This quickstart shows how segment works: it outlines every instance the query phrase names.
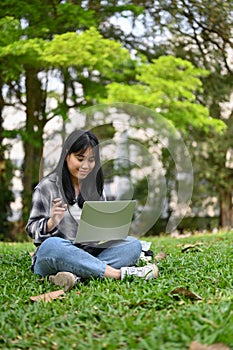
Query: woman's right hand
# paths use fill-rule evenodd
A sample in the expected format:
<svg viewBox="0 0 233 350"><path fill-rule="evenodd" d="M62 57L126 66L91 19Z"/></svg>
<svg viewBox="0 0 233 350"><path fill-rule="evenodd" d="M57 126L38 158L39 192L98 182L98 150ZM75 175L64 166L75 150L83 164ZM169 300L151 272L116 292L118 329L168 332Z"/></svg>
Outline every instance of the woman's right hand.
<svg viewBox="0 0 233 350"><path fill-rule="evenodd" d="M47 231L50 231L59 225L59 224L63 218L66 210L67 210L67 204L62 204L62 202L61 198L55 198L53 201L53 206L51 212L50 218L47 223Z"/></svg>

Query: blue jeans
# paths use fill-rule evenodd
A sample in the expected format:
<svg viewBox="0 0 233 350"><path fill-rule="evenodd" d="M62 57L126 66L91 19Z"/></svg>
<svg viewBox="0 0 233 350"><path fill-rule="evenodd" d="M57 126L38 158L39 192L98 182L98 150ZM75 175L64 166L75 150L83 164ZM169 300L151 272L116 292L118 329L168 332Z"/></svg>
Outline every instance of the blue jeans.
<svg viewBox="0 0 233 350"><path fill-rule="evenodd" d="M95 256L82 249L79 248L73 245L71 241L57 237L51 237L45 240L38 249L36 261L34 267L34 273L42 276L53 275L61 271L67 271L83 278L94 277L98 277L103 278L106 270L106 265L119 269L124 266L132 266L138 261L142 249L140 241L130 236L128 236L126 240L119 241L111 246L102 250L99 254Z"/></svg>

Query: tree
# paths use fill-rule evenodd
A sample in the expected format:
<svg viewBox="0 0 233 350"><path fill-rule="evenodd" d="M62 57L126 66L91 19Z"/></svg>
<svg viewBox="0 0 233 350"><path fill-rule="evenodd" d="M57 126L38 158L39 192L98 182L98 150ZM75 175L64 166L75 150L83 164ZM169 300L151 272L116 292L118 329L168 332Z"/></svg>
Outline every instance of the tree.
<svg viewBox="0 0 233 350"><path fill-rule="evenodd" d="M48 76L48 69L43 67L43 63L37 54L40 54L40 50L45 42L52 39L54 34L59 33L63 33L69 30L84 29L95 23L93 13L84 9L80 6L75 6L70 2L58 1L57 3L45 1L36 1L32 4L26 0L19 2L12 0L4 0L1 2L0 15L2 24L4 43L1 39L1 61L3 62L2 69L5 73L2 77L2 83L1 87L7 90L7 95L8 99L4 101L4 105L13 104L24 111L26 110L26 124L24 130L15 131L7 136L14 137L17 133L21 135L24 145L25 157L22 171L24 188L23 192L24 206L24 216L26 217L30 206L31 194L33 185L38 181L38 169L41 157L43 144L43 128L47 121L47 113L46 106L48 94L46 82L43 86ZM11 49L16 50L15 55ZM43 76L41 79L40 72Z"/></svg>
<svg viewBox="0 0 233 350"><path fill-rule="evenodd" d="M193 148L191 142L197 143L194 156L194 165L196 169L196 175L199 179L200 185L204 181L209 184L210 192L206 196L218 195L220 210L220 223L222 227L233 227L233 208L231 199L233 187L232 169L226 166L226 159L232 148L231 128L232 122L232 108L229 103L232 96L232 63L231 59L233 43L232 37L233 15L233 5L231 0L160 0L156 1L152 0L144 2L144 10L138 17L134 11L130 18L131 28L124 39L129 48L133 48L145 55L150 62L154 59L164 55L172 54L193 63L195 67L199 67L208 70L210 74L201 78L203 85L203 91L197 95L197 100L209 109L211 118L220 119L227 125L223 134L211 132L213 142L209 143L210 135L190 129L190 134L187 142L190 146L190 152ZM111 25L112 35L121 37L120 30ZM222 111L225 103L229 105L229 110L227 114ZM137 5L141 6L143 2L137 1ZM212 169L212 176L209 176L209 169ZM201 157L205 152L205 158ZM131 3L136 4L133 0Z"/></svg>
<svg viewBox="0 0 233 350"><path fill-rule="evenodd" d="M3 144L4 136L2 112L4 107L3 96L0 96L0 189L1 193L0 200L0 206L1 210L0 215L0 239L9 235L9 231L10 227L8 220L12 213L10 204L14 198L12 190L13 165L9 159L7 159L5 154L7 150L8 146Z"/></svg>
<svg viewBox="0 0 233 350"><path fill-rule="evenodd" d="M95 54L91 47L98 50L98 46L94 42L94 37L99 41L99 36L95 35L87 40L88 46L87 50L92 57L83 65L78 60L78 55L82 56L87 47L79 42L76 47L74 35L78 36L91 27L97 27L103 38L110 38L118 41L134 53L142 52L150 63L161 55L172 53L183 58L190 58L194 64L208 69L212 73L202 78L204 82L203 92L209 91L207 102L200 99L201 93L200 89L194 99L197 103L196 114L200 111L203 118L194 119L203 126L207 126L205 116L207 112L200 104L204 105L208 103L212 118L218 114L212 114L211 107L216 99L212 91L207 89L207 80L212 88L216 85L211 80L225 59L229 42L229 30L231 23L229 19L230 9L230 2L218 2L217 6L206 1L146 1L131 0L130 4L126 1L113 1L103 2L99 0L82 2L76 1L36 1L32 3L28 0L17 1L13 0L2 0L0 11L0 17L11 16L14 22L17 18L20 24L15 40L8 40L9 46L0 51L0 56L4 65L4 72L8 74L9 80L4 78L3 84L13 102L17 99L17 106L25 107L29 117L25 128L21 134L24 140L25 149L25 172L29 171L28 180L24 180L28 195L30 196L32 184L38 180L38 171L31 175L30 171L39 161L42 144L40 140L43 134L42 130L46 122L55 115L60 115L66 118L70 107L79 109L97 103L107 96L106 86L113 80L117 82L124 80L133 85L140 85L140 80L135 81L135 75L134 68L138 62L118 56L116 60L108 53L112 66L106 58L106 68L101 62L105 57L102 50L98 51L99 61L93 65ZM203 64L201 52L205 51L206 47L201 51L196 40L200 38L199 42L209 43L208 55L218 54L218 66L214 70L215 59L207 59L208 67ZM209 39L205 41L205 35L214 33L217 27L218 38L223 37L223 60L221 60L221 51L216 44L213 51ZM48 90L48 83L52 75L62 82L63 92L59 94ZM221 14L221 20L210 27L203 27L210 19L211 7L220 9L213 18L217 18ZM226 98L228 91L225 79L219 79L221 90L226 95L217 94L217 105ZM131 25L131 30L125 32L116 20L120 18L126 18ZM51 97L55 97L58 105L53 110L49 109L47 102ZM194 102L186 97L186 116L188 112L190 103L192 112L195 114ZM201 37L196 20L201 21L205 34ZM191 134L200 137L195 131L197 124L187 128ZM175 105L169 104L170 111L174 112ZM33 166L26 160L34 158ZM171 118L177 119L178 115L170 114ZM77 81L81 87L77 92L76 85ZM223 25L219 22L224 22L224 31L219 29ZM181 101L176 99L176 108ZM69 52L65 51L65 46L69 47ZM78 47L85 50L77 52ZM72 59L76 60L76 64L71 63ZM186 129L184 117L183 129ZM25 201L30 201L25 194ZM202 16L197 15L201 9ZM189 30L193 25L194 31ZM60 59L60 64L55 60ZM192 10L195 15L191 16ZM73 43L68 45L69 41ZM61 53L57 55L60 49ZM228 75L228 84L230 80Z"/></svg>
<svg viewBox="0 0 233 350"><path fill-rule="evenodd" d="M195 163L201 171L196 173L201 184L204 180L210 184L210 189L209 196L214 190L218 194L220 211L220 225L223 227L232 227L233 223L233 209L232 202L233 180L232 168L227 166L227 156L232 148L232 124L233 114L232 109L224 115L222 106L230 101L233 92L232 87L233 72L230 60L231 54L233 47L232 30L233 20L232 14L233 6L231 1L216 0L209 2L208 0L196 1L188 1L184 0L176 1L159 1L160 10L166 12L164 27L168 28L172 35L172 39L169 42L170 49L177 55L187 59L197 66L207 68L211 73L203 79L203 95L202 102L209 108L211 117L218 119L222 119L226 125L225 132L221 135L212 132L207 141L205 134L201 133L194 136L198 137L198 143L195 149Z"/></svg>
<svg viewBox="0 0 233 350"><path fill-rule="evenodd" d="M11 77L14 73L13 71L7 68L5 63L3 59L0 59L0 189L1 193L0 200L0 206L1 210L0 217L0 237L3 238L9 236L10 226L9 220L8 220L12 213L10 204L14 200L14 196L12 190L12 180L14 171L14 167L11 161L8 157L10 146L6 141L6 136L4 128L4 116L3 118L4 109L7 103L3 91L5 81L9 82ZM0 31L1 29L0 48L5 46L17 39L18 35L19 23L11 18L6 17L6 18L0 20Z"/></svg>
<svg viewBox="0 0 233 350"><path fill-rule="evenodd" d="M100 76L105 76L105 78L112 79L117 69L122 69L125 62L131 59L127 50L122 49L118 43L103 38L95 29L91 29L84 32L79 35L75 33L67 33L58 35L48 42L41 39L28 39L13 43L1 49L1 57L5 58L14 56L14 63L20 65L22 72L22 76L26 76L25 85L26 100L25 105L27 118L25 128L21 135L24 141L25 158L24 163L24 206L27 212L31 198L32 186L38 181L39 167L43 149L43 130L47 122L56 115L61 114L71 108L77 107L84 103L86 99L85 95L79 96L82 102L75 102L78 96L78 92L73 90L74 95L70 101L68 94L63 96L61 102L58 99L56 108L47 111L47 105L49 97L47 86L43 87L42 81L39 77L39 73L45 76L50 72L57 72L65 82L65 71L68 75L69 83L72 84L69 71L74 73L76 82L85 69L89 72L95 71ZM73 86L64 86L65 89L70 88ZM78 54L82 51L82 55Z"/></svg>
<svg viewBox="0 0 233 350"><path fill-rule="evenodd" d="M20 134L24 143L25 157L22 171L23 181L24 218L26 218L30 204L32 187L38 180L38 169L41 157L43 145L43 129L47 122L55 115L60 115L66 119L70 108L80 108L84 105L96 103L98 97L105 94L105 85L112 79L119 81L122 77L122 72L125 80L132 68L129 56L122 48L120 44L115 45L113 41L107 41L93 30L77 43L77 37L90 27L101 26L92 2L88 4L75 1L64 1L50 2L43 0L32 3L27 0L22 0L20 3L14 0L4 0L1 2L0 15L1 20L9 19L12 23L17 21L18 31L2 46L0 55L4 65L5 72L10 72L7 79L3 80L4 89L7 90L8 99L4 104L14 104L26 112L26 122L24 130L19 130L6 134L10 137L15 137L16 133ZM63 86L62 94L48 90L48 83L51 75L55 76ZM127 6L116 6L112 4L106 7L103 22L111 11L111 13L127 10ZM52 94L57 100L57 107L49 111L48 101ZM78 92L75 87L78 81L81 86ZM57 50L61 50L62 54L57 55ZM46 47L46 54L42 51ZM59 38L60 34L65 36Z"/></svg>
<svg viewBox="0 0 233 350"><path fill-rule="evenodd" d="M151 128L157 131L157 137L152 133L148 141L152 151L152 143L156 143L160 140L163 150L161 155L163 166L166 171L166 176L167 198L170 206L172 196L175 191L176 193L175 197L181 198L181 200L176 200L176 206L181 205L179 209L182 212L182 206L187 208L187 204L190 191L189 177L192 176L192 170L184 153L185 149L180 142L175 142L176 136L173 130L166 124L159 122L160 118L163 117L171 122L184 135L189 137L189 130L198 130L204 132L222 132L225 127L224 123L219 120L209 117L209 112L207 108L199 103L196 97L198 91L202 90L202 83L200 78L209 75L207 71L195 68L190 62L171 56L161 56L160 58L152 60L152 62L139 64L136 68L137 76L137 81L131 85L115 83L108 84L108 88L109 94L106 102L112 102L116 99L122 102L132 103L145 106L149 108L154 112L147 111L137 119L137 125L143 125L146 131ZM175 212L174 215L169 215L168 230L174 229L178 221ZM177 180L181 172L187 178L180 187ZM159 185L161 192L164 185L161 181ZM135 108L134 116L141 114ZM167 144L166 148L163 144L163 140ZM182 187L182 192L177 189ZM142 181L140 186L146 183ZM186 168L185 163L187 163L187 170ZM169 207L167 211L171 211ZM163 130L166 128L167 132Z"/></svg>
<svg viewBox="0 0 233 350"><path fill-rule="evenodd" d="M136 67L137 79L135 83L131 85L116 83L111 83L107 86L108 94L107 102L113 102L116 100L143 105L159 112L159 114L173 122L174 126L185 133L190 126L195 129L204 129L208 130L212 125L218 132L224 128L224 124L220 121L209 117L209 113L208 109L197 101L196 94L198 90L202 90L202 84L200 78L209 75L207 71L195 68L190 62L171 56L161 56L160 58L152 60L152 63L144 63L140 64Z"/></svg>

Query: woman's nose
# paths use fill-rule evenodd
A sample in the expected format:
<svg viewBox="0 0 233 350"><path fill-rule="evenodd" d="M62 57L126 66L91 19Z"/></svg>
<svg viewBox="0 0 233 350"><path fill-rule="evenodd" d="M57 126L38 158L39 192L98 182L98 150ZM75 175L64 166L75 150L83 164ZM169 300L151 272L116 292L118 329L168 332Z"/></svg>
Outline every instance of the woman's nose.
<svg viewBox="0 0 233 350"><path fill-rule="evenodd" d="M81 168L88 168L88 160L86 160L84 159L81 163Z"/></svg>

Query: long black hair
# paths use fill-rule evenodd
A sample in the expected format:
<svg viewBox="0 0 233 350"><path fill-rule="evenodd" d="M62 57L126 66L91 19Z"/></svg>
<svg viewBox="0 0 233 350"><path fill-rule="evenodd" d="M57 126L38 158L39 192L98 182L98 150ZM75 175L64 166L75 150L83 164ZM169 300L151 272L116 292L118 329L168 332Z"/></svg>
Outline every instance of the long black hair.
<svg viewBox="0 0 233 350"><path fill-rule="evenodd" d="M85 201L88 200L100 200L103 192L104 180L103 172L100 161L99 148L99 142L97 138L91 131L81 130L75 130L68 136L64 143L59 161L57 166L54 171L57 174L60 188L63 195L66 199L68 203L72 205L77 202L79 207L82 208ZM81 190L77 198L75 198L75 192L73 184L70 173L67 166L66 157L68 154L75 153L73 152L83 154L90 146L93 151L95 159L95 167L82 182Z"/></svg>

